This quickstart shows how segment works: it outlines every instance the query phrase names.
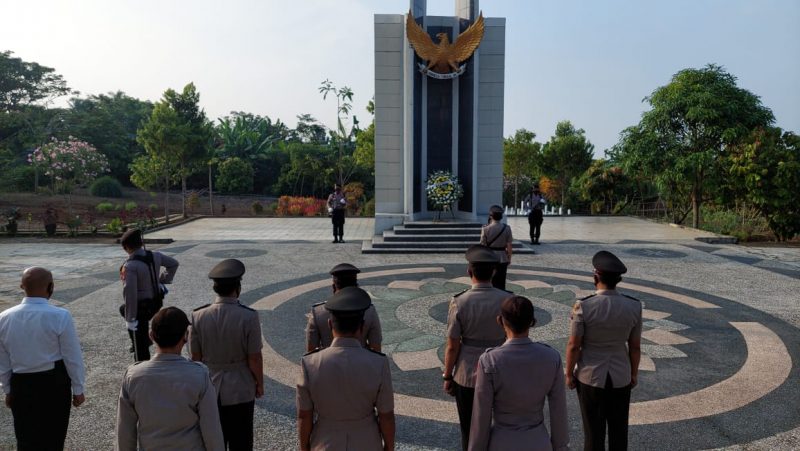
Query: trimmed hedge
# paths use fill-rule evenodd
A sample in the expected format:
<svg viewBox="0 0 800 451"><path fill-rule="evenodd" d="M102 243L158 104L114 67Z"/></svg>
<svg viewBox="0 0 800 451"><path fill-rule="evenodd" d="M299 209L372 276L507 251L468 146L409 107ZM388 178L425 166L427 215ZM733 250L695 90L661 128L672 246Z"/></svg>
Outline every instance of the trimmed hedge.
<svg viewBox="0 0 800 451"><path fill-rule="evenodd" d="M120 198L123 196L121 184L115 179L109 176L103 176L93 182L90 187L90 193L94 196L99 197L116 198Z"/></svg>

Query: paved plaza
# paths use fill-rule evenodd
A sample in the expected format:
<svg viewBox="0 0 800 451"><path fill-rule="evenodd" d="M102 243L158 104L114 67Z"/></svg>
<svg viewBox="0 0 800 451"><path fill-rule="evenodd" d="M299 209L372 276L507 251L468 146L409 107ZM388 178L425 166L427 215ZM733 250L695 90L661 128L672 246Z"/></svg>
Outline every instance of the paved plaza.
<svg viewBox="0 0 800 451"><path fill-rule="evenodd" d="M616 253L630 269L619 289L643 301L645 319L639 385L632 391L630 449L800 449L800 250L708 244L695 239L709 234L631 218L546 217L536 255L515 256L509 271L509 289L533 300L538 321L530 336L564 353L568 332L568 311L576 298L591 292L591 256L602 248ZM372 219L347 218L344 244L330 244L330 222L325 219L228 218L199 220L149 234L147 238L173 238L172 244L151 246L178 259L182 263L165 303L189 311L214 300L207 271L222 258L239 258L247 265L241 301L260 312L264 342L266 395L256 403L256 449L296 449L294 385L304 347L304 328L309 307L330 295L329 269L337 263L350 262L362 268L361 284L372 296L384 328L384 349L390 360L395 391L399 449L460 449L455 404L440 388L445 324L449 296L468 287L463 255L361 255L361 240L372 238ZM125 255L117 245L5 241L0 241L0 309L19 301L19 274L25 266L40 265L53 270L57 282L53 301L70 309L75 319L87 364L87 403L73 412L67 442L68 449L111 450L118 391L123 372L132 359L124 323L116 311L122 299L118 271ZM571 449L583 448L580 415L575 392L567 393ZM10 410L0 408L0 450L14 447ZM525 239L528 228L524 218L509 219L516 238Z"/></svg>

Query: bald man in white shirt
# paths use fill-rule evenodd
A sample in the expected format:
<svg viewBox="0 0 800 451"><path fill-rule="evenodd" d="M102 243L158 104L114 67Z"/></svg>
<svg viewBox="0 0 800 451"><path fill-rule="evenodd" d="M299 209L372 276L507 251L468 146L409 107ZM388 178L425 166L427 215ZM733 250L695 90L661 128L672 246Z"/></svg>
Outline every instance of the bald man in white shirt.
<svg viewBox="0 0 800 451"><path fill-rule="evenodd" d="M79 341L71 315L67 310L48 304L54 289L52 274L44 268L32 267L23 272L21 287L26 294L21 303L0 313L0 386L5 394L5 403L12 411L18 450L63 450L68 426L71 404L78 408L84 401L85 371Z"/></svg>

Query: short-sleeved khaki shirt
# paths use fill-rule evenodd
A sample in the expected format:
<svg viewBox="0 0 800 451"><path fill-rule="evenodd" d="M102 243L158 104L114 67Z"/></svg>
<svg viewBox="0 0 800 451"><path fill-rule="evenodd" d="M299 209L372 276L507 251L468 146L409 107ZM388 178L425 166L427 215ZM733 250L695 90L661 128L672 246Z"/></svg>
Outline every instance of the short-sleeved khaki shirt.
<svg viewBox="0 0 800 451"><path fill-rule="evenodd" d="M221 405L231 405L254 401L256 391L255 380L249 369L247 361L248 355L260 353L262 348L262 336L258 312L239 303L238 299L218 297L213 304L196 309L192 313L192 325L190 329L190 348L192 353L202 354L202 362L208 366L212 381L219 395Z"/></svg>
<svg viewBox="0 0 800 451"><path fill-rule="evenodd" d="M500 263L508 263L508 256L505 250L507 245L513 242L513 239L511 227L499 221L492 220L490 224L483 226L481 233L480 244L488 246L492 248L500 259Z"/></svg>
<svg viewBox="0 0 800 451"><path fill-rule="evenodd" d="M502 301L511 295L509 292L495 288L489 282L475 284L468 290L452 298L448 313L447 338L461 339L461 348L455 364L453 377L455 382L464 387L475 387L475 372L480 355L489 347L498 346L504 342L505 336L504 330L497 322L496 318L500 313Z"/></svg>
<svg viewBox="0 0 800 451"><path fill-rule="evenodd" d="M581 383L601 388L605 386L606 377L610 375L614 388L626 387L631 381L631 369L629 353L627 344L629 339L641 337L642 327L642 305L638 300L621 294L614 290L598 290L595 294L577 301L573 307L571 314L570 332L572 336L582 336L581 352L575 372L576 377Z"/></svg>
<svg viewBox="0 0 800 451"><path fill-rule="evenodd" d="M296 403L298 410L314 411L318 419L312 428L311 445L312 450L332 449L341 450L382 450L382 441L374 412L388 413L394 410L391 374L387 357L382 354L366 349L354 338L335 338L330 347L306 354L301 360L301 371L297 384Z"/></svg>
<svg viewBox="0 0 800 451"><path fill-rule="evenodd" d="M321 303L313 306L310 313L306 329L306 342L316 348L328 348L333 340L333 335L328 320L331 316L329 311L325 307L325 303ZM364 312L364 321L363 332L360 340L363 346L372 345L376 345L380 346L382 342L382 332L380 320L373 304Z"/></svg>

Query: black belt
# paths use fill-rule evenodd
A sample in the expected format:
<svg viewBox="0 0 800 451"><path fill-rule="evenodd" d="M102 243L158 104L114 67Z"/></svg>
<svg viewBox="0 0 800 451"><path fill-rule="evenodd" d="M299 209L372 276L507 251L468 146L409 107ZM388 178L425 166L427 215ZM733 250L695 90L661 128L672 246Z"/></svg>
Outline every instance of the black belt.
<svg viewBox="0 0 800 451"><path fill-rule="evenodd" d="M486 348L499 346L503 344L504 340L481 340L462 337L461 342L463 345L475 347L481 347Z"/></svg>

